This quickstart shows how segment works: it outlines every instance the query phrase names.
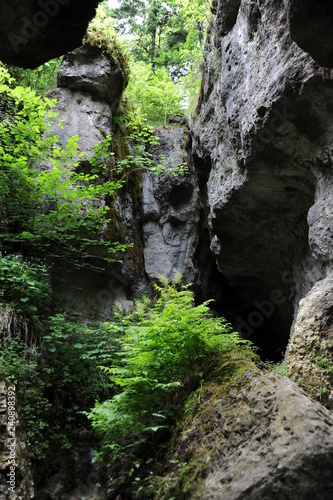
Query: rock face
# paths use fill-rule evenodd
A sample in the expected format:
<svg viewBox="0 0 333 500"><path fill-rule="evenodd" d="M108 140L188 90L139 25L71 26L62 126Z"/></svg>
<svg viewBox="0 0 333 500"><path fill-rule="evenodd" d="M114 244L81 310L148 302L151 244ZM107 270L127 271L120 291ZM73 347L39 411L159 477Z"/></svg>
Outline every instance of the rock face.
<svg viewBox="0 0 333 500"><path fill-rule="evenodd" d="M156 282L162 275L172 279L175 270L181 272L187 282L195 282L198 286L200 273L196 260L196 255L199 233L200 209L197 184L189 152L189 133L186 127L158 127L155 132L159 139L159 144L151 148L152 161L156 165L161 163L171 170L180 170L181 165L188 164L190 169L184 176L177 174L153 174L143 173L141 178L136 179L139 201L135 201L129 189L121 190L115 194L113 205L114 226L118 232L115 237L123 236L126 242L134 245L123 257L123 265L114 265L100 273L62 270L62 286L57 291L73 309L80 311L89 319L107 320L111 317L113 304L117 302L126 310L130 310L133 304L129 298L134 293L149 293L149 282ZM102 144L105 137L114 135L112 116L117 108L124 85L123 72L108 59L98 48L86 45L65 56L58 75L58 87L47 96L58 100L55 109L58 114L51 131L58 136L60 145L64 148L71 135L79 135L79 152L85 155L78 160L84 168L89 168L89 159L93 156L95 144ZM130 174L128 182L133 185L134 174ZM62 128L57 124L60 119Z"/></svg>
<svg viewBox="0 0 333 500"><path fill-rule="evenodd" d="M183 274L186 282L198 282L199 272L195 262L195 254L198 242L200 214L196 180L190 169L184 176L178 174L158 175L146 173L143 176L142 209L143 251L146 272L151 281L157 281L162 275L172 279L175 269ZM159 144L152 149L153 158L155 163L163 163L172 171L186 163L190 164L187 151L188 131L181 127L162 127L154 130L159 139Z"/></svg>
<svg viewBox="0 0 333 500"><path fill-rule="evenodd" d="M70 138L74 135L78 135L78 152L84 155L77 159L82 169L89 169L89 160L93 157L95 146L101 145L106 137L113 135L112 116L117 107L125 85L122 75L122 68L114 64L97 48L87 44L77 50L68 54L64 58L58 74L58 87L49 93L47 97L58 100L54 110L58 114L52 125L52 133L58 136L59 145L64 148ZM117 265L98 274L88 270L84 272L73 269L62 269L59 283L56 287L56 291L73 309L82 313L85 318L103 320L109 319L112 315L112 307L115 301L119 302L125 310L129 309L133 303L126 298L130 287L125 269L123 274ZM125 198L115 202L124 219L128 218ZM133 235L128 230L128 238ZM128 202L133 205L131 198ZM59 121L63 124L59 128ZM132 226L136 224L132 221Z"/></svg>
<svg viewBox="0 0 333 500"><path fill-rule="evenodd" d="M313 2L251 1L220 1L214 4L216 17L207 37L201 98L192 128L194 162L200 186L200 195L206 210L205 219L208 227L210 246L216 260L218 269L235 295L227 312L235 327L261 347L264 354L271 359L278 359L288 342L293 316L297 314L299 300L306 295L313 286L329 272L331 265L332 234L330 216L330 207L332 195L331 171L332 159L331 141L333 126L333 71L318 66L307 52L296 43L295 24Z"/></svg>
<svg viewBox="0 0 333 500"><path fill-rule="evenodd" d="M68 89L88 92L100 101L106 101L114 112L116 110L123 90L125 86L125 81L124 74L121 67L109 57L102 53L100 49L87 44L65 55L58 73L58 87L63 87Z"/></svg>
<svg viewBox="0 0 333 500"><path fill-rule="evenodd" d="M81 45L88 23L94 16L99 0L2 0L0 7L0 59L6 63L27 68L34 68L51 59L60 56Z"/></svg>
<svg viewBox="0 0 333 500"><path fill-rule="evenodd" d="M107 135L111 135L112 129L112 112L108 103L102 100L95 99L91 93L78 90L73 91L65 88L57 88L48 94L49 98L58 100L54 110L58 114L57 119L53 121L52 132L58 136L60 146L65 147L69 138L77 134L79 138L79 149L80 153L85 153L81 161L86 162L93 156L95 144L101 144ZM60 120L62 123L62 129L57 125Z"/></svg>
<svg viewBox="0 0 333 500"><path fill-rule="evenodd" d="M311 396L325 404L328 408L333 409L333 373L332 369L333 363L333 331L332 327L333 321L332 315L333 311L333 277L330 273L324 280L318 282L300 302L300 306L291 340L288 349L288 375L307 391Z"/></svg>
<svg viewBox="0 0 333 500"><path fill-rule="evenodd" d="M181 494L175 497L208 500L240 500L303 499L329 500L333 493L333 418L330 412L312 400L294 383L288 379L271 375L263 375L242 383L242 389L233 385L220 397L215 394L213 389L201 395L203 403L199 412L190 422L186 432L179 439L173 459L185 460L189 471L196 478L191 494ZM184 485L188 484L184 475Z"/></svg>

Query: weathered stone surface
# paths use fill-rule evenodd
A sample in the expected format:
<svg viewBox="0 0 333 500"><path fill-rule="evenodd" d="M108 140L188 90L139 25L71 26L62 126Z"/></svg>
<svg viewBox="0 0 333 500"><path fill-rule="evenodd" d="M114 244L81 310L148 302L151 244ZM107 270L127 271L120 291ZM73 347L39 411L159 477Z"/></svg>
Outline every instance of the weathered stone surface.
<svg viewBox="0 0 333 500"><path fill-rule="evenodd" d="M98 47L93 47L87 44L65 55L59 70L57 79L58 83L58 87L64 87L68 89L89 92L98 100L108 102L112 110L115 111L117 107L125 85L125 82L122 69L109 58L100 51Z"/></svg>
<svg viewBox="0 0 333 500"><path fill-rule="evenodd" d="M106 135L111 135L112 129L112 113L110 107L107 102L96 99L91 93L71 90L63 88L57 88L49 93L47 97L57 99L57 103L53 110L59 114L53 121L52 132L58 136L60 146L65 147L69 138L77 134L79 138L79 152L85 154L80 161L85 162L94 155L94 145L100 145L103 141ZM63 124L61 129L58 124L60 120Z"/></svg>
<svg viewBox="0 0 333 500"><path fill-rule="evenodd" d="M311 399L293 382L285 378L267 374L257 377L249 376L240 384L231 387L219 395L215 386L201 394L202 405L198 413L188 424L189 426L176 443L174 459L186 460L189 473L196 479L191 485L194 490L190 496L179 496L175 498L188 498L206 500L249 500L294 499L307 500L314 499L329 500L333 493L333 418L330 412ZM183 480L183 484L188 484L186 475Z"/></svg>
<svg viewBox="0 0 333 500"><path fill-rule="evenodd" d="M288 350L288 375L307 391L311 396L325 404L328 408L333 409L333 326L333 275L329 274L326 278L318 282L300 302L300 306Z"/></svg>
<svg viewBox="0 0 333 500"><path fill-rule="evenodd" d="M143 227L143 249L145 270L151 281L157 281L162 275L172 279L175 270L181 272L187 282L197 281L199 271L195 262L195 255L198 239L198 225L200 217L198 196L194 176L189 172L184 176L171 174L159 176L147 173L143 175L142 213ZM153 148L152 152L155 163L161 162L160 155L165 158L161 161L171 170L177 168L187 161L187 149L188 134L184 127L160 127L155 132L159 139L159 145Z"/></svg>
<svg viewBox="0 0 333 500"><path fill-rule="evenodd" d="M240 329L273 358L287 346L293 313L297 309L299 301L326 272L331 252L331 235L329 219L329 206L331 195L329 176L332 163L331 140L333 129L333 90L332 71L321 68L293 41L286 2L269 0L267 2L242 0L235 22L230 31L212 30L207 39L202 95L197 116L192 127L194 159L204 205L209 208L206 216L212 250L219 270L237 295L228 313L235 327ZM214 28L219 27L223 19L222 5L220 1ZM324 221L322 215L325 205L327 216Z"/></svg>
<svg viewBox="0 0 333 500"><path fill-rule="evenodd" d="M0 59L4 62L26 68L33 68L53 58L60 56L81 45L88 23L94 16L99 0L2 0L0 6Z"/></svg>
<svg viewBox="0 0 333 500"><path fill-rule="evenodd" d="M242 0L218 0L216 9L217 9L215 13L219 12L216 19L215 28L216 36L217 38L225 35L229 33L233 27L236 21L240 5ZM212 10L215 10L214 6Z"/></svg>

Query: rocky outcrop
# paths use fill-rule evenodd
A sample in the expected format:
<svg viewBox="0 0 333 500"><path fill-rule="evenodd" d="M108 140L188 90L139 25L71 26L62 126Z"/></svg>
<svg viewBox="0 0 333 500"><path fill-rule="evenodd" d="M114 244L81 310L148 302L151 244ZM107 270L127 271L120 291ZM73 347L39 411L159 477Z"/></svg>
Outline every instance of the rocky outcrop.
<svg viewBox="0 0 333 500"><path fill-rule="evenodd" d="M333 409L333 373L332 369L333 363L333 316L333 277L331 273L323 280L319 281L301 301L292 336L288 349L288 375L307 391L311 396L325 404L328 408Z"/></svg>
<svg viewBox="0 0 333 500"><path fill-rule="evenodd" d="M329 208L332 195L330 173L332 163L331 140L333 125L333 83L331 71L321 67L293 40L299 2L294 2L295 10L291 9L292 2L242 0L242 2L215 2L216 18L208 33L201 97L196 118L192 126L194 160L200 186L200 193L206 207L206 219L210 236L210 245L220 272L235 295L227 312L235 327L261 347L264 355L271 359L278 359L287 346L294 314L297 314L299 301L331 269L331 225L329 221Z"/></svg>
<svg viewBox="0 0 333 500"><path fill-rule="evenodd" d="M65 56L58 74L58 87L49 93L48 97L57 101L54 112L58 114L51 127L51 133L57 135L59 145L64 149L68 141L73 135L78 136L78 152L80 156L76 158L81 168L90 170L90 160L94 155L95 146L101 146L105 138L113 135L113 127L112 118L124 89L125 81L123 77L124 69L121 64L117 65L103 51L86 43L84 46ZM72 308L91 320L106 320L112 316L112 305L117 301L125 310L129 310L132 304L127 297L130 288L128 267L133 271L131 266L127 263L122 272L119 265L110 266L103 272L83 271L71 268L63 268L55 277L55 290ZM130 210L123 197L128 195L123 194L120 200L115 201L115 213L124 225L126 217L131 218L128 211L133 209L133 201L129 195ZM128 231L128 244L133 235ZM132 211L132 226L135 225Z"/></svg>
<svg viewBox="0 0 333 500"><path fill-rule="evenodd" d="M151 150L155 164L161 163L171 171L167 174L158 175L151 173L144 173L142 186L142 214L143 250L145 270L150 280L155 282L162 276L172 279L175 270L181 273L187 282L198 282L199 270L195 261L195 254L198 242L200 215L197 182L190 168L185 175L181 175L179 168L186 164L191 165L188 155L188 131L182 127L175 127L169 126L154 129L160 143Z"/></svg>
<svg viewBox="0 0 333 500"><path fill-rule="evenodd" d="M58 73L57 81L58 87L79 91L89 92L98 100L107 102L113 112L117 109L122 92L125 87L126 81L125 69L111 54L103 53L97 46L91 46L89 43L65 55Z"/></svg>
<svg viewBox="0 0 333 500"><path fill-rule="evenodd" d="M58 114L57 119L53 121L52 129L52 133L58 136L59 144L63 148L66 146L68 139L74 135L78 135L78 151L85 154L80 160L81 163L87 163L94 154L94 149L96 145L100 145L107 135L111 135L112 131L112 112L108 103L102 100L95 99L91 93L78 90L73 91L65 88L56 88L48 94L49 98L58 100L54 110ZM58 122L62 123L60 128Z"/></svg>
<svg viewBox="0 0 333 500"><path fill-rule="evenodd" d="M89 319L108 320L112 315L112 306L116 302L127 311L132 307L131 297L136 293L150 293L149 283L158 281L161 276L172 278L175 270L181 272L187 282L194 282L199 285L200 273L197 263L196 254L199 233L200 211L197 185L190 157L188 129L184 126L157 127L158 144L150 148L151 160L154 165L163 164L162 174L135 171L129 174L125 188L116 192L112 204L112 221L107 236L131 245L125 255L118 256L122 259L122 265L112 264L99 273L63 269L57 277L60 284L55 289L73 309L81 312ZM116 65L99 49L88 44L65 56L58 74L58 87L47 96L58 100L54 110L58 115L52 126L52 132L58 136L60 146L64 147L71 135L79 135L79 152L85 156L76 159L87 169L96 144L101 144L106 136L113 136L115 150L119 149L118 140L122 141L112 123L112 116L117 108L124 84L124 68ZM187 163L189 167L185 175L181 175L181 170ZM61 129L57 124L60 119L62 124ZM169 169L171 173L167 175L165 168Z"/></svg>
<svg viewBox="0 0 333 500"><path fill-rule="evenodd" d="M99 0L2 0L0 7L0 59L6 63L27 68L34 68L81 45L88 23L94 16Z"/></svg>
<svg viewBox="0 0 333 500"><path fill-rule="evenodd" d="M285 378L267 374L258 377L249 374L243 379L226 387L209 386L199 394L199 411L184 422L185 432L181 433L174 444L174 452L170 460L178 462L178 470L165 477L163 484L170 486L157 498L164 499L172 497L179 499L187 498L205 500L235 500L308 499L329 500L333 493L333 418L330 412L312 400L293 382Z"/></svg>

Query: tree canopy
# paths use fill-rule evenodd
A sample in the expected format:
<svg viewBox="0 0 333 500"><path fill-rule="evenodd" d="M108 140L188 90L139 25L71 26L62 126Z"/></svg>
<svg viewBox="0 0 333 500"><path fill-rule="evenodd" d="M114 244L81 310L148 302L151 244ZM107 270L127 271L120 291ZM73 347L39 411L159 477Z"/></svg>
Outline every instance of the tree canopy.
<svg viewBox="0 0 333 500"><path fill-rule="evenodd" d="M201 81L200 77L205 33L211 14L209 0L137 0L119 0L118 7L110 9L107 2L103 2L98 9L95 23L100 19L101 29L110 30L111 25L126 46L131 58L131 64L132 76L127 94L134 107L138 106L138 111L142 112L150 123L163 123L168 116L182 112L191 112L195 106ZM142 91L139 104L137 90L141 83Z"/></svg>

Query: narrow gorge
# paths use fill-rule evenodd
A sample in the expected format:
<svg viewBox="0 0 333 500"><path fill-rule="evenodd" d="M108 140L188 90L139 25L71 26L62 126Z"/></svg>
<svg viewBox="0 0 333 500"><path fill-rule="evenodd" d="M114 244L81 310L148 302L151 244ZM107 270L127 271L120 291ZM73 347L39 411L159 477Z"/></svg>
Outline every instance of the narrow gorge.
<svg viewBox="0 0 333 500"><path fill-rule="evenodd" d="M102 269L65 267L50 271L50 285L55 296L81 317L83 324L101 324L113 319L115 302L121 314L133 313L135 300L142 295L153 296L153 288L162 276L171 280L177 270L186 284L191 283L197 305L209 299L212 317L225 317L235 331L256 346L257 360L231 359L221 370L240 365L238 377L225 381L210 379L190 398L169 442L159 489L152 493L129 494L123 485L114 493L106 493L113 480L111 464L96 465L90 461L95 439L87 423L81 430L82 449L74 461L68 450L52 450L45 465L38 465L25 444L26 438L18 406L15 416L18 431L16 497L7 492L8 459L7 382L0 382L0 500L50 500L154 498L158 500L182 499L265 500L330 500L333 495L333 49L333 7L327 0L212 0L212 16L206 36L200 93L195 112L189 117L174 116L153 130L159 141L147 146L153 167L163 162L164 170L160 174L136 167L113 197L110 206L112 223L99 234L101 240L111 238L130 247ZM28 1L1 5L0 59L17 66L34 67L65 52L57 77L57 85L46 97L57 100L52 130L62 148L73 134L79 135L78 170L88 172L95 147L111 136L114 155L109 162L123 161L132 146L124 140L123 118L128 110L121 98L128 79L122 62L108 57L100 46L80 42L98 1L55 0L44 2ZM0 316L1 336L13 335L13 323L3 311ZM37 12L44 12L45 26L36 27ZM271 369L276 363L283 367L284 376ZM47 162L39 168L49 168Z"/></svg>

